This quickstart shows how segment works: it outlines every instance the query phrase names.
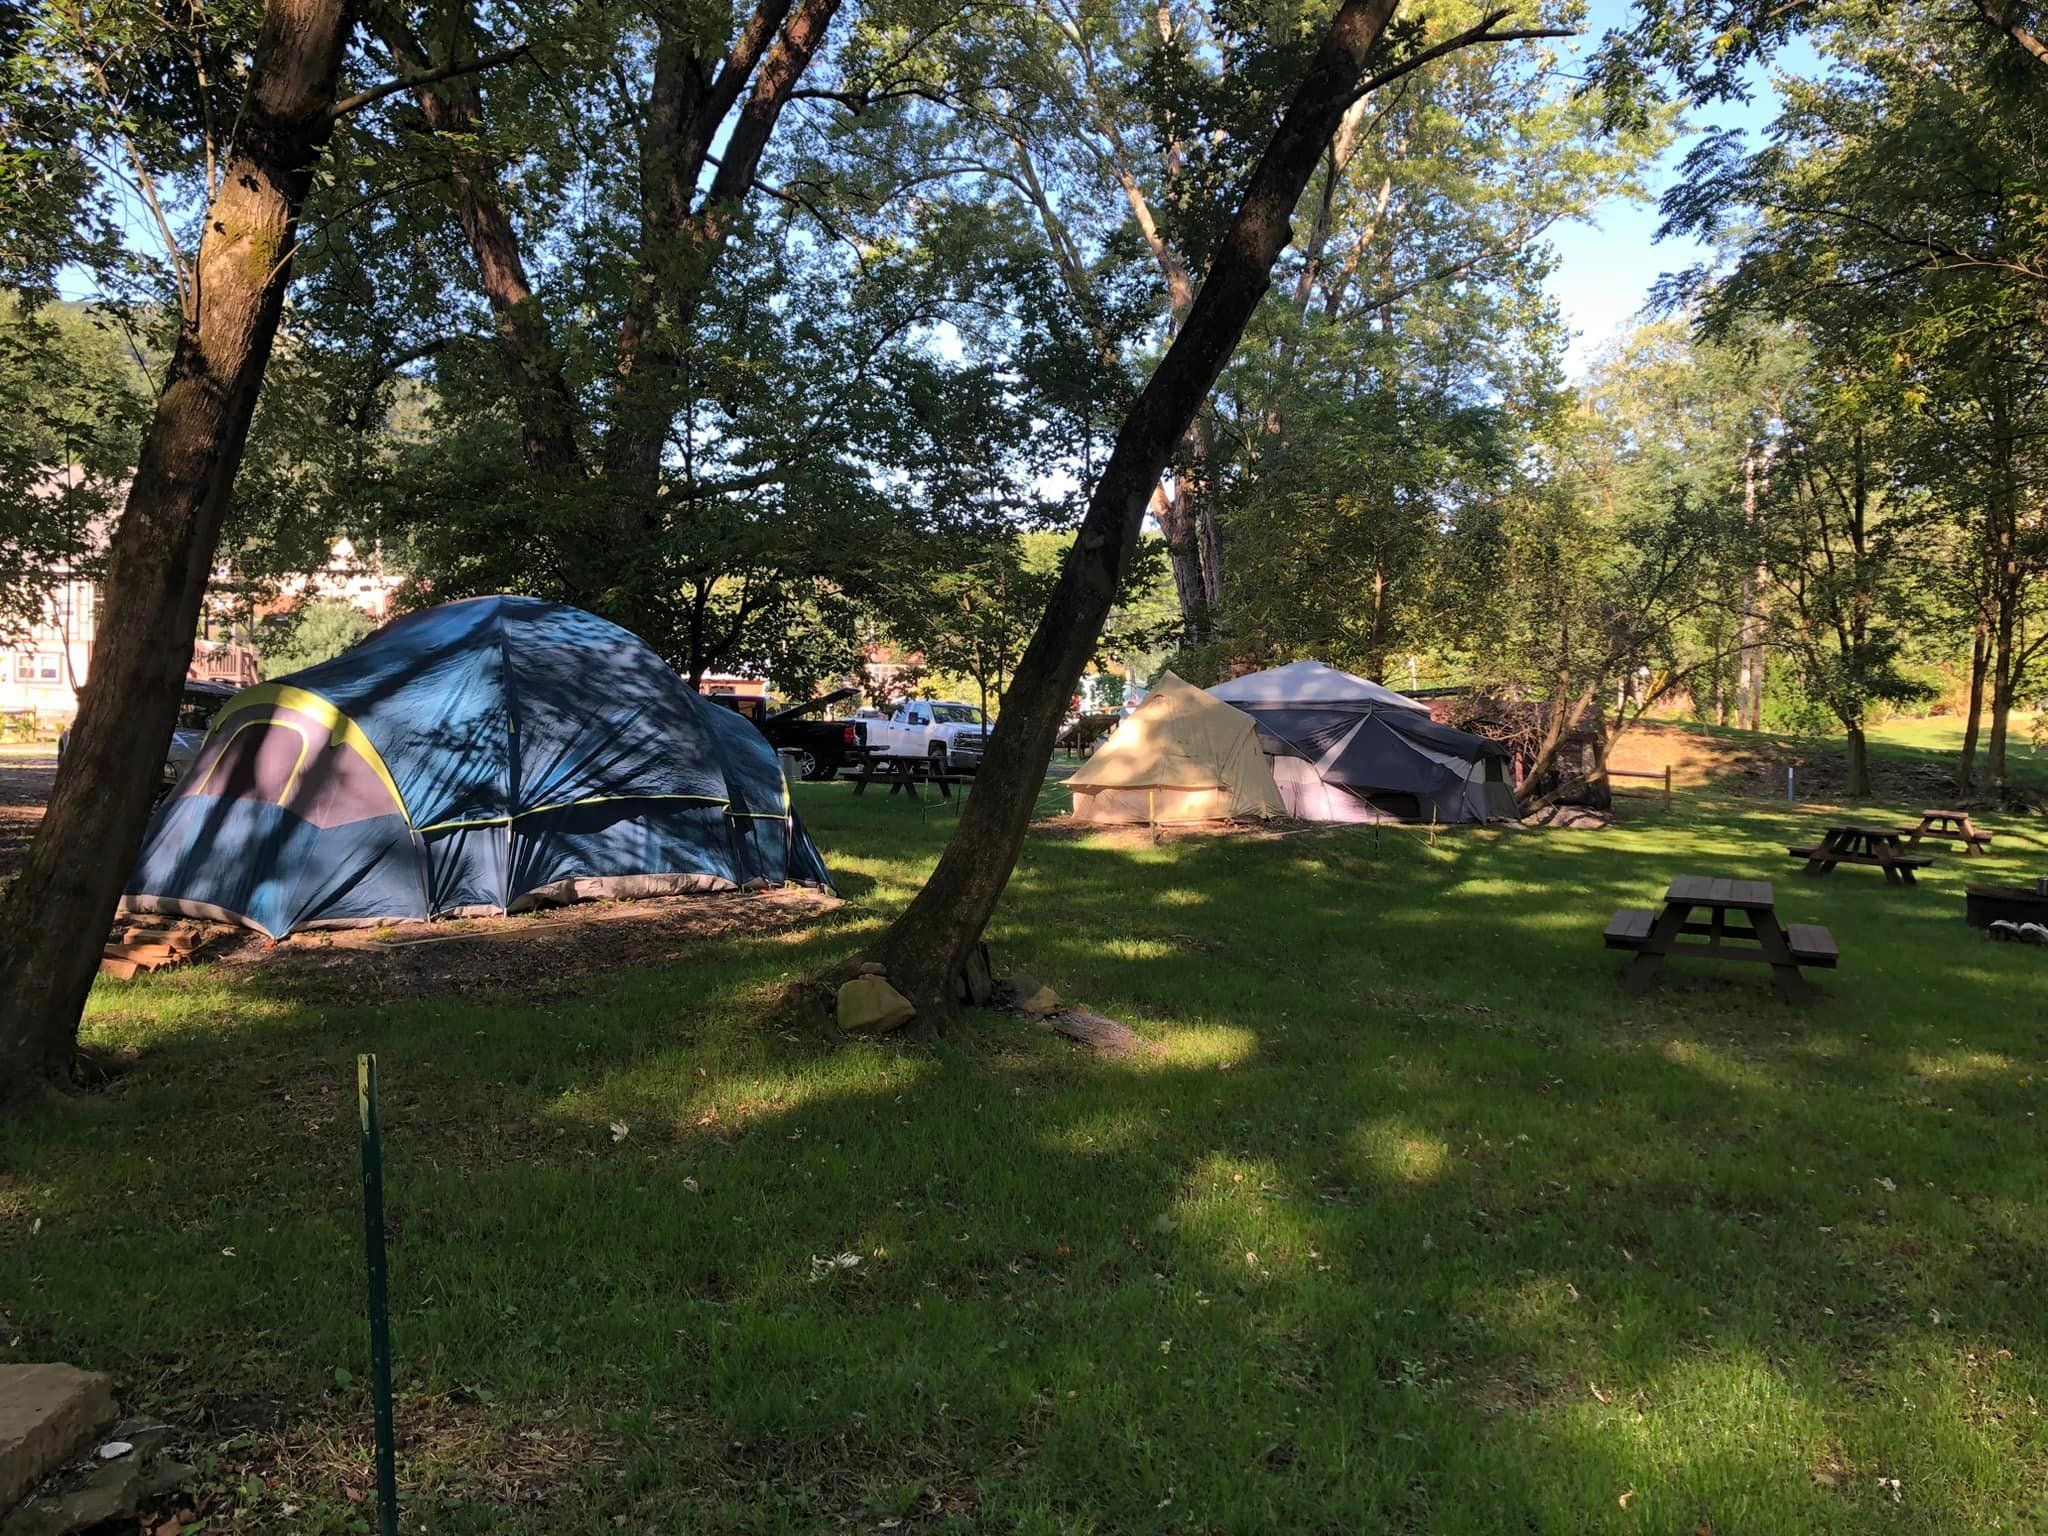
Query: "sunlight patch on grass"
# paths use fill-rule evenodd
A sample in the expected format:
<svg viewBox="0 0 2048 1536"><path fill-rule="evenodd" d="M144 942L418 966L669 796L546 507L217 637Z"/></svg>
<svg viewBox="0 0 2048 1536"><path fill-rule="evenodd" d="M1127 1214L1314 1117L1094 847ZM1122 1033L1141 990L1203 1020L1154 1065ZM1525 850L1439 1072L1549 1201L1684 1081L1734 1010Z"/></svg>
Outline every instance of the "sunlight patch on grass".
<svg viewBox="0 0 2048 1536"><path fill-rule="evenodd" d="M1216 1024L1179 1024L1165 1031L1161 1041L1167 1061L1177 1068L1207 1068L1226 1069L1250 1063L1259 1053L1260 1043L1258 1033L1242 1027Z"/></svg>
<svg viewBox="0 0 2048 1536"><path fill-rule="evenodd" d="M1100 950L1103 955L1123 960L1144 961L1167 961L1181 958L1184 947L1163 940L1123 937L1106 939L1100 943Z"/></svg>
<svg viewBox="0 0 2048 1536"><path fill-rule="evenodd" d="M895 1052L867 1043L856 1043L830 1055L808 1059L783 1072L709 1075L692 1067L700 1059L694 1052L664 1053L568 1089L540 1109L541 1120L582 1131L600 1142L620 1125L642 1140L679 1139L709 1131L724 1135L740 1133L767 1119L786 1125L808 1109L855 1097L882 1099L913 1092L936 1069L930 1058Z"/></svg>
<svg viewBox="0 0 2048 1536"><path fill-rule="evenodd" d="M1177 886L1160 891L1152 897L1153 904L1158 906L1183 908L1207 905L1213 898L1209 893L1189 887Z"/></svg>
<svg viewBox="0 0 2048 1536"><path fill-rule="evenodd" d="M1051 1148L1071 1155L1089 1158L1123 1157L1138 1153L1151 1146L1158 1138L1160 1129L1138 1112L1128 1110L1106 1110L1076 1118L1067 1124L1047 1133L1044 1139Z"/></svg>
<svg viewBox="0 0 2048 1536"><path fill-rule="evenodd" d="M1751 1063L1745 1062L1727 1051L1694 1039L1674 1038L1665 1042L1662 1053L1666 1059L1726 1088L1769 1092L1778 1090L1782 1085L1772 1074Z"/></svg>
<svg viewBox="0 0 2048 1536"><path fill-rule="evenodd" d="M1168 1219L1183 1241L1197 1246L1219 1274L1247 1284L1264 1284L1289 1273L1300 1274L1322 1257L1306 1207L1279 1167L1268 1160L1213 1153L1203 1157L1187 1172Z"/></svg>
<svg viewBox="0 0 2048 1536"><path fill-rule="evenodd" d="M1911 1072L1924 1079L1956 1080L2013 1074L2019 1071L2019 1064L2002 1053L1981 1050L1955 1049L1939 1053L1916 1049L1908 1052L1907 1063Z"/></svg>
<svg viewBox="0 0 2048 1536"><path fill-rule="evenodd" d="M1396 1116L1384 1116L1360 1125L1349 1138L1349 1151L1377 1181L1391 1186L1431 1184L1444 1177L1452 1159L1449 1147L1440 1137L1416 1129L1410 1121Z"/></svg>

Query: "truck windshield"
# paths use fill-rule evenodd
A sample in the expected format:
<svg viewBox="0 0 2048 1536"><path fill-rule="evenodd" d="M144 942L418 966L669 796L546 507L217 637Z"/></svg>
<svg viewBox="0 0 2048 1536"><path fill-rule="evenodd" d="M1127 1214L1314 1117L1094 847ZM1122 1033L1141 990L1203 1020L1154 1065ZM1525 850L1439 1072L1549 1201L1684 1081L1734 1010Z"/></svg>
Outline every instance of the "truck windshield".
<svg viewBox="0 0 2048 1536"><path fill-rule="evenodd" d="M978 708L966 705L941 703L933 705L932 714L935 721L942 724L985 724L983 712Z"/></svg>

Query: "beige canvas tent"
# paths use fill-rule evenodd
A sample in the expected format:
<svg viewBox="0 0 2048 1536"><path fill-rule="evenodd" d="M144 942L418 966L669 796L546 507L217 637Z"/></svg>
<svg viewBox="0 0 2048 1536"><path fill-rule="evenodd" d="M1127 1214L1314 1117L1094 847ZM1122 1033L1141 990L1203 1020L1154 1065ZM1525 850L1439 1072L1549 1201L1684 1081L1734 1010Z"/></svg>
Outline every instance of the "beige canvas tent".
<svg viewBox="0 0 2048 1536"><path fill-rule="evenodd" d="M1069 781L1077 821L1116 824L1172 824L1284 815L1280 794L1250 717L1168 673Z"/></svg>

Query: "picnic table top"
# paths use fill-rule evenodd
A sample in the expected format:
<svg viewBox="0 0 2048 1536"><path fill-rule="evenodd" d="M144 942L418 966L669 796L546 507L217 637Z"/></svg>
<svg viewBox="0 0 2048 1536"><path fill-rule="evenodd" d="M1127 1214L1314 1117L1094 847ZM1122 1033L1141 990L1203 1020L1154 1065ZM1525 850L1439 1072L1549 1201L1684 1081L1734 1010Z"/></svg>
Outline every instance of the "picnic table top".
<svg viewBox="0 0 2048 1536"><path fill-rule="evenodd" d="M1834 834L1842 834L1888 841L1896 840L1903 835L1899 828L1890 826L1877 826L1865 823L1830 824L1828 831Z"/></svg>
<svg viewBox="0 0 2048 1536"><path fill-rule="evenodd" d="M1688 876L1678 876L1671 881L1665 896L1666 903L1679 902L1751 910L1769 910L1774 908L1774 892L1771 882L1762 880L1743 880Z"/></svg>

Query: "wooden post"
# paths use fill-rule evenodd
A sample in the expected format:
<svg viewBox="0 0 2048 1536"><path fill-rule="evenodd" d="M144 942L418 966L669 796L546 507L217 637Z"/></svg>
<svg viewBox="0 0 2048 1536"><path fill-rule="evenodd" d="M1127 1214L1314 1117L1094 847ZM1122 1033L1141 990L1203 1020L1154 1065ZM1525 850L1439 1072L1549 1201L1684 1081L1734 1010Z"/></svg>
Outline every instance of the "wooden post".
<svg viewBox="0 0 2048 1536"><path fill-rule="evenodd" d="M1672 767L1668 762L1664 770L1664 805L1668 811L1672 805Z"/></svg>

